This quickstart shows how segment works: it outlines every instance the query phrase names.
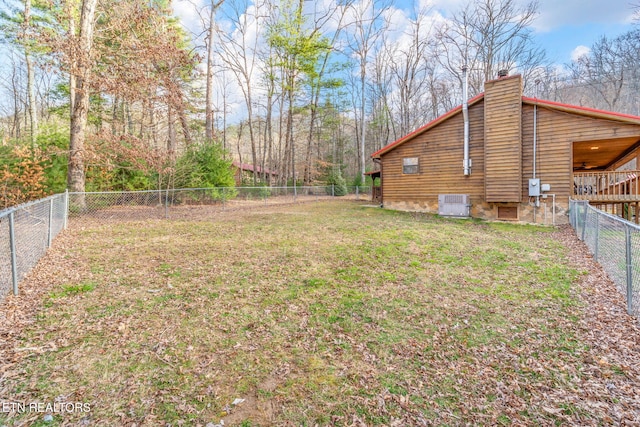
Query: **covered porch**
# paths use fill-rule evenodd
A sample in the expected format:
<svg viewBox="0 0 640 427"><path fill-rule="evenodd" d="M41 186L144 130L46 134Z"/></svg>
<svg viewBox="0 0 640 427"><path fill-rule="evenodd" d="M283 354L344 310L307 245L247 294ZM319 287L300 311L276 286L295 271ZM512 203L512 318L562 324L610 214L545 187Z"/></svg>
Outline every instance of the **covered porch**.
<svg viewBox="0 0 640 427"><path fill-rule="evenodd" d="M572 198L576 200L587 200L592 205L597 208L625 218L625 219L639 223L640 193L640 136L613 139L573 142L573 193Z"/></svg>
<svg viewBox="0 0 640 427"><path fill-rule="evenodd" d="M370 176L372 180L372 201L381 205L382 201L382 189L381 185L382 173L380 170L365 172L365 175Z"/></svg>

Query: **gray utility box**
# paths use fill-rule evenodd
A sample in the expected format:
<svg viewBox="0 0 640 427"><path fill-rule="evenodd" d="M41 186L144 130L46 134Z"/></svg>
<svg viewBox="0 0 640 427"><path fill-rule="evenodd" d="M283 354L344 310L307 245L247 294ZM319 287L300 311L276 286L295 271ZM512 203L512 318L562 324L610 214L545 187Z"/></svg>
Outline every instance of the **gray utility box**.
<svg viewBox="0 0 640 427"><path fill-rule="evenodd" d="M536 179L529 179L529 197L536 197L541 195L541 188L540 179L534 178Z"/></svg>
<svg viewBox="0 0 640 427"><path fill-rule="evenodd" d="M439 205L438 210L439 215L453 217L462 217L466 218L470 217L470 209L471 205L470 200L470 196L465 194L442 194L438 196L438 201Z"/></svg>

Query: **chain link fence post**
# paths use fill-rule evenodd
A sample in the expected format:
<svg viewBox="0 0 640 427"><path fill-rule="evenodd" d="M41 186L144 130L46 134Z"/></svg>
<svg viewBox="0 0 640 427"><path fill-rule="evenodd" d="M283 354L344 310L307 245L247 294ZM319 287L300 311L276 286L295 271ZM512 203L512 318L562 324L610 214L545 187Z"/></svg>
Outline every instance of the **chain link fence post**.
<svg viewBox="0 0 640 427"><path fill-rule="evenodd" d="M52 244L52 240L53 236L52 237L53 218L54 202L54 198L51 198L49 202L49 207L48 226L47 247L50 248Z"/></svg>
<svg viewBox="0 0 640 427"><path fill-rule="evenodd" d="M627 301L627 312L630 316L633 310L633 277L632 254L631 229L628 225L625 228L626 264L626 279Z"/></svg>
<svg viewBox="0 0 640 427"><path fill-rule="evenodd" d="M164 217L167 219L169 219L169 186L167 186L167 189L165 193L164 204Z"/></svg>
<svg viewBox="0 0 640 427"><path fill-rule="evenodd" d="M63 228L66 230L68 226L69 206L69 191L70 190L66 189L64 195L64 205L63 224Z"/></svg>
<svg viewBox="0 0 640 427"><path fill-rule="evenodd" d="M598 261L599 249L599 231L600 227L599 224L600 220L600 216L598 212L596 210L595 215L594 240L594 259L597 263ZM585 224L585 230L586 228L586 222Z"/></svg>
<svg viewBox="0 0 640 427"><path fill-rule="evenodd" d="M12 277L13 291L14 295L18 295L18 271L16 255L15 229L14 216L14 212L10 212L9 217L9 230L10 250Z"/></svg>
<svg viewBox="0 0 640 427"><path fill-rule="evenodd" d="M580 240L584 241L585 240L585 236L587 225L587 217L589 209L589 208L588 204L583 204L582 207L584 212L582 216L582 239Z"/></svg>
<svg viewBox="0 0 640 427"><path fill-rule="evenodd" d="M226 187L223 187L222 190L221 195L222 193L222 210L224 211L226 208L226 202L227 198L226 191Z"/></svg>

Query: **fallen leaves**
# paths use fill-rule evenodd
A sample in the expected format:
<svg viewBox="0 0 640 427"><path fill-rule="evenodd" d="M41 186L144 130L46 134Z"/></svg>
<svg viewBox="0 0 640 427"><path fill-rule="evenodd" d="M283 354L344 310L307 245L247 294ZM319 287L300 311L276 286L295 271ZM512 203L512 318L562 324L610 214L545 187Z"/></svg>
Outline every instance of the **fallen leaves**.
<svg viewBox="0 0 640 427"><path fill-rule="evenodd" d="M224 213L204 221L173 221L154 223L89 224L66 231L26 281L21 297L7 297L0 307L0 395L11 399L43 401L58 396L94 402L93 424L135 425L238 425L249 419L252 425L498 425L587 425L640 423L640 336L636 320L626 315L622 298L568 227L549 234L510 225L496 228L484 224L447 222L428 216L369 210L365 219L358 205L334 202ZM97 283L72 294L60 292L66 284ZM28 424L34 417L13 415L4 423ZM81 423L81 417L71 415L64 423Z"/></svg>

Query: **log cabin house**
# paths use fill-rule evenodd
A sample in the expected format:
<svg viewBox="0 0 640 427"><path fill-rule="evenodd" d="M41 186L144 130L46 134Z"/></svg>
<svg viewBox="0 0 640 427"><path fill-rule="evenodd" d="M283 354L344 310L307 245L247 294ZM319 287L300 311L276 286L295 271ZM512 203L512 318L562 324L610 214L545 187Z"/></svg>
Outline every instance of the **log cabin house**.
<svg viewBox="0 0 640 427"><path fill-rule="evenodd" d="M269 184L278 177L278 173L267 169L263 170L261 166L257 166L255 170L252 164L241 163L233 160L232 167L234 170L234 178L236 186L241 186L245 184L253 182L253 176L255 175L260 183ZM265 177L265 183L261 180L263 174Z"/></svg>
<svg viewBox="0 0 640 427"><path fill-rule="evenodd" d="M381 185L377 195L384 208L439 213L444 215L549 224L562 224L568 221L569 198L587 200L593 205L638 221L640 161L640 117L547 101L523 96L521 75L501 77L485 83L485 92L468 101L467 106L460 106L372 154L374 161L380 164ZM465 114L468 129L465 133Z"/></svg>

